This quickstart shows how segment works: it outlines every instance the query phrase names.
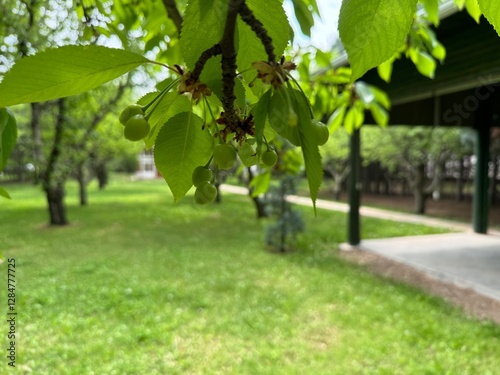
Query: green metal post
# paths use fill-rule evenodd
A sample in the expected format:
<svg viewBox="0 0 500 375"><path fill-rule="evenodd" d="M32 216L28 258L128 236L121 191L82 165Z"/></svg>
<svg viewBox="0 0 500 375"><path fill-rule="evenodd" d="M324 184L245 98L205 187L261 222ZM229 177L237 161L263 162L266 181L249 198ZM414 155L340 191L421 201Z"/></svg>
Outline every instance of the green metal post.
<svg viewBox="0 0 500 375"><path fill-rule="evenodd" d="M360 242L360 215L359 211L360 205L360 192L361 188L359 180L361 160L360 145L360 129L354 131L350 138L350 170L348 198L349 203L348 222L348 243L352 246L358 245Z"/></svg>
<svg viewBox="0 0 500 375"><path fill-rule="evenodd" d="M476 163L474 182L473 211L473 224L474 232L483 234L487 233L488 227L489 205L488 193L489 183L489 178L488 174L489 170L490 148L490 129L487 127L481 127L476 129L476 134L477 134L475 147Z"/></svg>

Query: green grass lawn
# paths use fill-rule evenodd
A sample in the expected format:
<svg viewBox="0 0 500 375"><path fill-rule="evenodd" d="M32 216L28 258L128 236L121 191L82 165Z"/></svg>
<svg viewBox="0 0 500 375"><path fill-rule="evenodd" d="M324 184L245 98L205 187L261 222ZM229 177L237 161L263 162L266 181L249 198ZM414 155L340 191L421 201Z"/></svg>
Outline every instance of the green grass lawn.
<svg viewBox="0 0 500 375"><path fill-rule="evenodd" d="M68 191L70 226L63 228L48 228L43 196L32 186L7 186L14 201L0 200L0 247L5 258L15 257L17 266L18 356L16 374L120 374L273 374L405 374L498 374L500 366L500 326L469 318L440 299L428 296L412 288L371 275L362 268L342 261L336 255L338 244L346 239L345 214L319 210L316 219L311 209L303 208L308 229L300 240L298 251L284 255L264 251L263 243L265 222L255 220L253 206L247 197L226 195L222 204L199 208L188 198L175 205L163 181L126 182L119 180L102 192L91 186L89 207L78 207L74 185ZM440 230L407 224L367 219L363 221L363 238L434 233ZM4 349L0 366L0 374L8 373ZM1 299L1 308L6 310L5 287ZM1 266L5 286L5 266L4 262ZM7 332L5 318L1 331ZM8 347L4 333L3 348Z"/></svg>

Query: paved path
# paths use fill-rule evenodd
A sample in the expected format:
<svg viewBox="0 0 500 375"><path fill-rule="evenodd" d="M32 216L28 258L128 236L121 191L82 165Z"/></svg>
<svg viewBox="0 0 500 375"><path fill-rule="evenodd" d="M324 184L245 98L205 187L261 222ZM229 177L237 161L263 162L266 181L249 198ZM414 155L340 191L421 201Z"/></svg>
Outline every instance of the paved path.
<svg viewBox="0 0 500 375"><path fill-rule="evenodd" d="M489 230L489 235L483 235L472 233L472 225L453 221L366 207L361 207L360 212L362 216L366 216L390 220L436 226L449 229L460 233L452 233L432 235L403 237L371 240L364 240L356 248L361 250L375 253L411 266L423 271L430 276L441 280L470 288L481 294L500 301L500 231ZM348 212L348 204L323 200L317 200L317 208L335 211ZM248 189L229 185L222 185L222 191L238 194L248 194ZM305 197L289 196L288 201L301 205L312 206L311 200ZM341 244L341 249L349 249L348 244Z"/></svg>
<svg viewBox="0 0 500 375"><path fill-rule="evenodd" d="M368 207L360 207L360 214L363 216L412 223L445 228L456 231L472 231L472 224L463 223L454 221L427 217L426 216L404 213L381 209ZM318 199L315 205L319 208L333 211L348 212L349 208L349 204ZM236 194L247 195L249 191L243 187L223 184L225 185L221 185L222 191ZM296 204L313 207L312 206L311 198L292 195L288 197L288 201Z"/></svg>
<svg viewBox="0 0 500 375"><path fill-rule="evenodd" d="M464 287L470 288L481 294L500 301L500 235L484 235L472 233L448 233L443 234L419 236L401 237L384 239L366 240L356 247L361 250L375 253L411 266L425 272L432 277Z"/></svg>

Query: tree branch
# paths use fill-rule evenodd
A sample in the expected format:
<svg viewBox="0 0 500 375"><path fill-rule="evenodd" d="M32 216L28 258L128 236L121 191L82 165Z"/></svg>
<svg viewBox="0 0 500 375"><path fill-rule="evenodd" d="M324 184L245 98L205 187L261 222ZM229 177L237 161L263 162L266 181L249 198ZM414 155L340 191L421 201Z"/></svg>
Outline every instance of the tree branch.
<svg viewBox="0 0 500 375"><path fill-rule="evenodd" d="M182 21L182 17L177 7L175 0L163 0L163 3L166 10L169 18L173 21L176 27L179 34L181 33Z"/></svg>
<svg viewBox="0 0 500 375"><path fill-rule="evenodd" d="M255 33L262 43L268 56L268 62L272 64L276 62L276 56L274 52L274 48L273 44L272 39L268 34L262 23L256 18L250 8L243 2L239 9L239 13L243 21L248 24Z"/></svg>
<svg viewBox="0 0 500 375"><path fill-rule="evenodd" d="M210 58L221 54L222 52L221 45L222 44L218 43L206 50L201 54L197 62L196 62L194 70L192 71L191 78L196 82L199 78L206 63Z"/></svg>
<svg viewBox="0 0 500 375"><path fill-rule="evenodd" d="M220 42L222 55L222 69L223 95L222 102L228 125L232 128L237 126L238 121L238 117L234 109L235 96L234 91L237 65L236 64L236 60L237 54L235 48L235 30L237 18L240 9L244 4L244 0L229 0L228 10L222 41Z"/></svg>

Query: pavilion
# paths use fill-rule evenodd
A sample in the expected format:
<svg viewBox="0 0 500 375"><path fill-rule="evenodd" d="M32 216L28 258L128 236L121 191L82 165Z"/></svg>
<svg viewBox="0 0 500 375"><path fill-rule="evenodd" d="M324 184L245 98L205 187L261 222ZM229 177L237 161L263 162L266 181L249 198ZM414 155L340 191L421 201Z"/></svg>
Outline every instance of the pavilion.
<svg viewBox="0 0 500 375"><path fill-rule="evenodd" d="M465 11L461 12L450 1L440 6L440 25L436 30L437 38L446 47L447 53L444 65L437 65L435 78L431 80L421 75L410 60L402 59L395 61L391 81L387 83L380 79L375 68L369 71L360 80L379 87L388 93L392 103L389 125L458 126L470 127L475 130L476 137L475 148L476 163L473 193L473 230L477 233L487 233L488 229L489 199L488 201L490 133L492 127L500 126L500 37L491 25L483 17L478 25ZM349 228L348 241L350 245L360 244L360 227L359 212L361 187L359 183L360 158L360 130L351 136L351 176L349 186ZM347 55L342 55L334 62L334 66L348 65Z"/></svg>

